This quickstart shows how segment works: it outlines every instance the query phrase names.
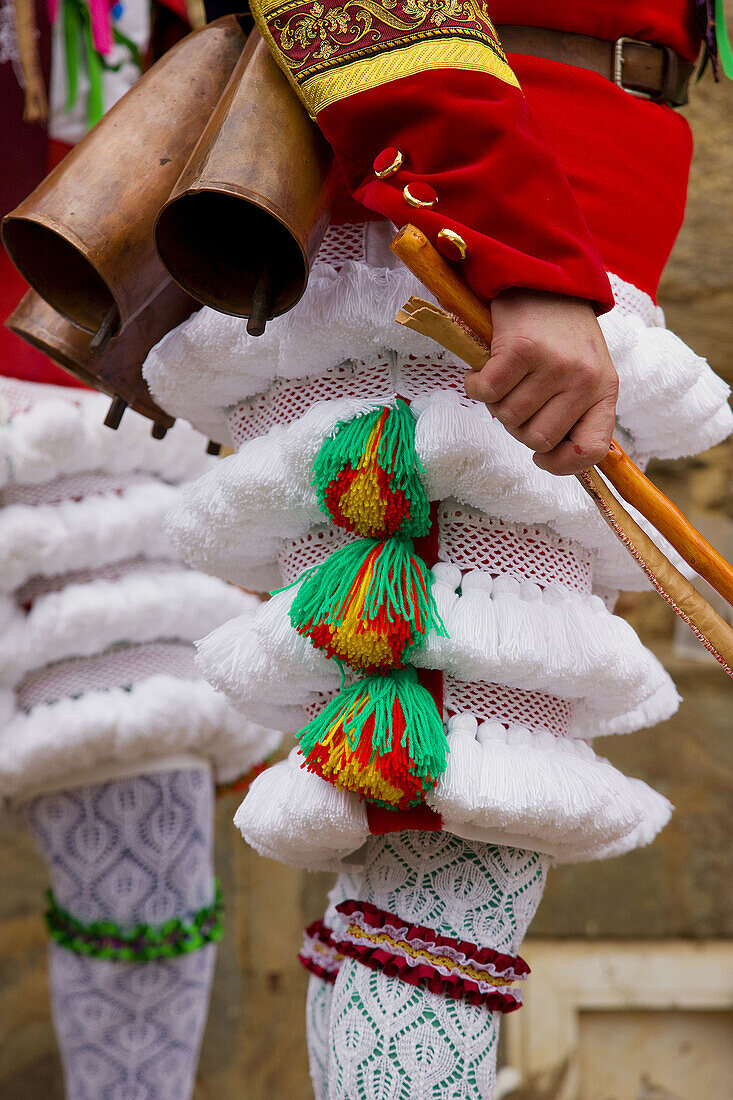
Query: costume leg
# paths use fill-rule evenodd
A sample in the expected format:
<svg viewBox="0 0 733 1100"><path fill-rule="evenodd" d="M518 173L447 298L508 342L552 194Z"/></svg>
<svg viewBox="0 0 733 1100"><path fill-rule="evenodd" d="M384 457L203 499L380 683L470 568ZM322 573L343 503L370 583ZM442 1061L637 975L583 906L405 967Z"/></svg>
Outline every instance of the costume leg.
<svg viewBox="0 0 733 1100"><path fill-rule="evenodd" d="M399 964L375 969L349 956L342 963L335 982L330 1017L328 1100L490 1100L493 1090L500 1013L482 1004L472 1004L462 996L455 998L403 980ZM410 833L389 834L372 840L362 883L364 893L357 899L399 917L406 929L407 952L415 950L415 926L427 926L438 934L462 941L461 947L491 948L505 956L515 954L540 900L549 860L536 853L465 841L450 834ZM335 893L354 889L352 876L338 882ZM335 938L345 933L348 921L340 914L341 927L335 930ZM391 948L375 937L381 957Z"/></svg>
<svg viewBox="0 0 733 1100"><path fill-rule="evenodd" d="M214 914L216 888L213 872L213 786L208 768L159 772L37 796L26 808L28 823L48 864L52 885L50 972L53 1015L62 1054L68 1100L112 1100L123 1095L130 1100L186 1100L192 1093L214 969L218 923ZM135 929L134 945L119 939ZM94 922L107 922L111 927L100 929Z"/></svg>
<svg viewBox="0 0 733 1100"><path fill-rule="evenodd" d="M328 1051L333 984L315 975L310 976L306 1001L306 1031L309 1060L309 1069L315 1100L328 1100Z"/></svg>
<svg viewBox="0 0 733 1100"><path fill-rule="evenodd" d="M335 980L342 962L342 957L333 945L333 931L340 921L336 906L348 898L362 894L363 877L360 872L341 873L329 895L329 903L322 922L317 921L306 929L299 960L311 973L306 1002L306 1029L309 1057L309 1068L315 1100L329 1100L329 1070L328 1066L331 1022L331 1010Z"/></svg>

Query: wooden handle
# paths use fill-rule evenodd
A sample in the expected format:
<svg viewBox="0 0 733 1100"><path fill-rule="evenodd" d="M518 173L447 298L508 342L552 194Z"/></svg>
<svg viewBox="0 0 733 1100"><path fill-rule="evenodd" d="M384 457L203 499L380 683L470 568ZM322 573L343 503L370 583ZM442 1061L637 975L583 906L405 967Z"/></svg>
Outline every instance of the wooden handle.
<svg viewBox="0 0 733 1100"><path fill-rule="evenodd" d="M707 541L693 526L679 509L646 477L625 453L616 441L612 440L608 454L598 467L624 500L636 507L674 547L687 563L717 591L728 603L733 605L733 567Z"/></svg>
<svg viewBox="0 0 733 1100"><path fill-rule="evenodd" d="M678 509L642 472L628 457L614 439L607 456L598 466L627 503L632 505L662 533L688 564L716 590L729 604L733 605L733 567L711 546ZM423 233L411 224L402 228L391 244L391 249L435 296L445 310L456 316L479 336L482 343L489 347L493 333L490 308L479 300L465 283L440 255ZM474 360L470 365L476 370L482 369Z"/></svg>
<svg viewBox="0 0 733 1100"><path fill-rule="evenodd" d="M493 338L493 326L490 307L479 300L467 285L446 262L423 233L415 227L408 224L401 229L391 243L391 249L435 296L443 308L456 316L473 331L488 348Z"/></svg>
<svg viewBox="0 0 733 1100"><path fill-rule="evenodd" d="M657 591L683 619L729 675L733 677L733 629L710 605L705 599L673 565L613 495L595 468L590 468L578 476L582 485L595 501L606 521L616 536L621 540L651 581Z"/></svg>

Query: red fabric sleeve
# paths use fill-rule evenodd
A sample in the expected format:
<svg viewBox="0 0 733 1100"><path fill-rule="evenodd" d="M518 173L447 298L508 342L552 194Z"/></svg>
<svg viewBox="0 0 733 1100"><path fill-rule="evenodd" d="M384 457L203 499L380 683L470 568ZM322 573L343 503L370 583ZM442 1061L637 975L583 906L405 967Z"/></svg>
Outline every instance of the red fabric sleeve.
<svg viewBox="0 0 733 1100"><path fill-rule="evenodd" d="M461 272L477 295L488 302L506 287L525 287L590 299L601 312L613 307L613 298L602 262L565 177L544 137L532 120L521 92L489 75L456 71L440 71L406 78L352 97L322 111L317 121L336 154L352 195L369 209L388 218L398 227L411 221L434 242L441 228L453 229L469 246ZM376 179L371 163L385 146L395 147L404 153L404 166L388 179ZM432 209L410 207L403 194L404 186L419 180L431 186L439 199Z"/></svg>
<svg viewBox="0 0 733 1100"><path fill-rule="evenodd" d="M401 226L411 221L447 254L438 237L441 229L453 230L467 245L461 272L477 295L488 302L506 287L525 287L589 299L600 313L613 307L613 296L598 251L554 153L534 121L483 8L466 0L354 0L345 7L332 0L313 4L311 0L253 0L252 12L273 53L333 149L351 194L365 207ZM400 151L401 166L386 178L378 178L372 164L385 150ZM410 205L403 189L409 187L421 196L436 197L432 207Z"/></svg>

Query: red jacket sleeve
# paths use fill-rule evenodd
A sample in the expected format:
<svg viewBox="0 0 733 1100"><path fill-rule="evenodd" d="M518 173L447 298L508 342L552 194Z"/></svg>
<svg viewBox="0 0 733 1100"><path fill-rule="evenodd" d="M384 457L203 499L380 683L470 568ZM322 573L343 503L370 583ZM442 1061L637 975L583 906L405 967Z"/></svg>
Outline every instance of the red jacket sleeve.
<svg viewBox="0 0 733 1100"><path fill-rule="evenodd" d="M613 296L601 260L567 181L547 141L532 120L523 95L480 0L293 0L252 0L252 12L275 57L333 149L354 198L400 227L410 221L424 232L447 258L463 264L463 276L480 298L489 301L503 288L524 287L590 299L601 313L613 306Z"/></svg>

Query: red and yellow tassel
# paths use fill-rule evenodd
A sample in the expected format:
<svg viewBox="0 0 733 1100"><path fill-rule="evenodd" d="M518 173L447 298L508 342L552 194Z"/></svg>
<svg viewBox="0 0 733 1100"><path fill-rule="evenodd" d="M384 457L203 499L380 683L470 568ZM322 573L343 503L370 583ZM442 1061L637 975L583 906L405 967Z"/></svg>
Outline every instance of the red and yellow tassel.
<svg viewBox="0 0 733 1100"><path fill-rule="evenodd" d="M412 551L410 544L398 538L384 541L358 540L340 549L305 574L290 610L291 623L298 633L309 637L313 645L354 668L366 671L384 670L398 667L411 649L420 644L432 628L445 637L445 629L436 609L431 589L432 573Z"/></svg>
<svg viewBox="0 0 733 1100"><path fill-rule="evenodd" d="M448 746L441 717L429 692L418 684L415 670L407 668L385 676L371 676L344 689L298 734L306 767L340 789L348 790L371 802L397 809L404 809L421 803L447 765Z"/></svg>
<svg viewBox="0 0 733 1100"><path fill-rule="evenodd" d="M415 419L406 403L399 398L395 405L374 410L339 425L334 435L324 441L314 463L313 483L320 505L336 525L366 537L386 538L398 532L407 537L419 537L426 534L430 525L429 505L419 475L423 471L415 450Z"/></svg>

